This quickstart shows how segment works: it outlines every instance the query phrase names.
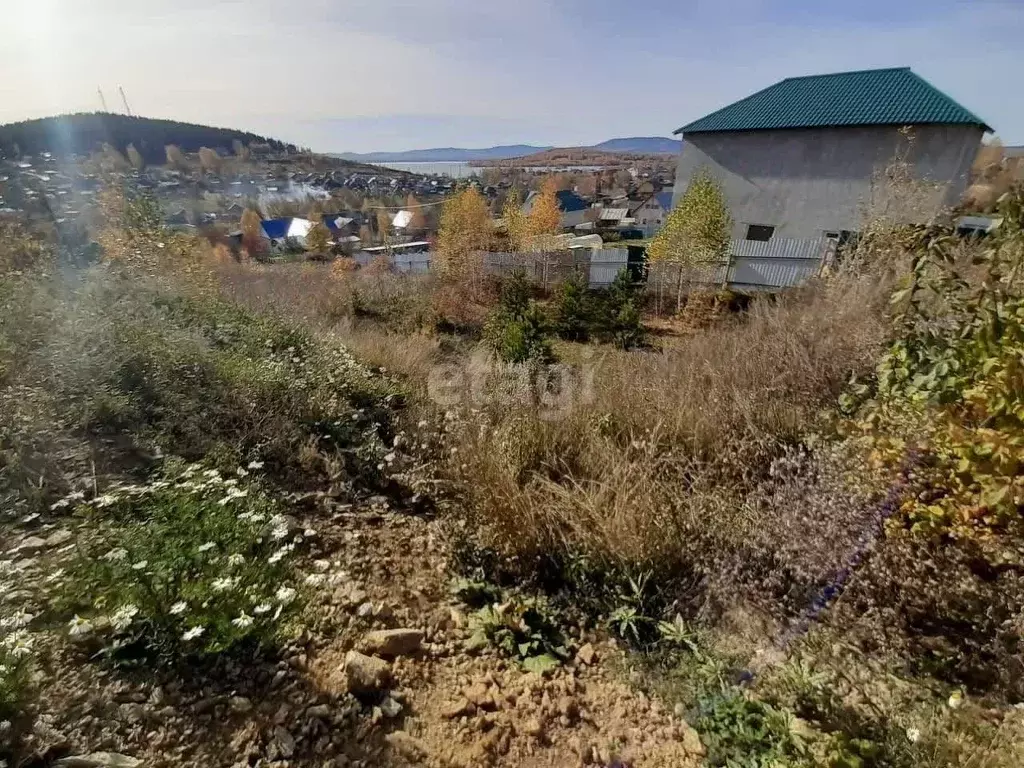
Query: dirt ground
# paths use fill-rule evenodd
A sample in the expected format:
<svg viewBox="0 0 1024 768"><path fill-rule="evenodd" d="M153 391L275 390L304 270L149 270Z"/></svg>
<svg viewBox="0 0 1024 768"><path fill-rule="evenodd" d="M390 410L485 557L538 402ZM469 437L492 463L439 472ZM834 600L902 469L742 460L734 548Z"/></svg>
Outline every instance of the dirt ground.
<svg viewBox="0 0 1024 768"><path fill-rule="evenodd" d="M450 577L436 521L390 510L382 498L372 504L295 514L304 526L315 526L320 534L310 553L327 573L308 610L308 627L277 661L229 662L212 669L119 670L87 660L89 649L56 640L45 650L37 681L43 693L21 764L101 766L360 766L503 767L624 766L671 768L698 765L703 751L697 734L663 705L627 685L624 658L612 641L580 632L575 659L546 676L524 672L517 663L489 650L466 652L466 617L448 590ZM16 552L28 535L62 544L16 560L24 584L40 583L75 540L65 520L20 533L7 553ZM365 647L367 632L406 628L414 646L381 660L371 654L346 661L351 650ZM374 679L361 689L351 682L359 662L372 668ZM29 603L39 594L28 586L20 597Z"/></svg>

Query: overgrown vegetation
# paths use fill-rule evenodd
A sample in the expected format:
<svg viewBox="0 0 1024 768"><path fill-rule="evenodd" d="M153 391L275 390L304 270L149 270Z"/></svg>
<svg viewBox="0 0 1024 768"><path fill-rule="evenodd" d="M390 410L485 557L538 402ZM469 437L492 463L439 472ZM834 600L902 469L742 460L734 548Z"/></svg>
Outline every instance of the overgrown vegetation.
<svg viewBox="0 0 1024 768"><path fill-rule="evenodd" d="M165 239L142 201L111 197L113 231L101 234L106 262L64 271L54 239L12 231L3 246L0 369L0 494L18 518L75 510L82 534L51 618L121 660L272 652L298 624L304 549L311 535L284 517L283 500L305 492L334 501L402 491L389 474L396 448L412 440L439 503L441 531L455 567L473 576L456 593L470 607L471 648L488 646L542 674L576 650L559 626L567 614L632 648L641 684L681 708L702 734L709 764L736 766L1018 766L1024 674L1024 530L1021 526L1024 389L1023 197L1015 193L999 203L1004 226L986 241L960 241L943 228L877 228L834 271L787 295L753 300L742 314L729 311L728 297L690 297L695 318L684 335L661 342L644 332L644 291L624 270L606 291L594 291L577 275L547 296L520 274L500 281L483 274L471 234L449 226L446 267L439 278L398 276L386 270L228 263L191 241ZM0 703L13 718L28 686L35 617L21 616L2 625ZM439 367L458 372L454 399L430 402ZM409 401L424 420L406 432L397 411ZM715 233L728 220L710 202Z"/></svg>

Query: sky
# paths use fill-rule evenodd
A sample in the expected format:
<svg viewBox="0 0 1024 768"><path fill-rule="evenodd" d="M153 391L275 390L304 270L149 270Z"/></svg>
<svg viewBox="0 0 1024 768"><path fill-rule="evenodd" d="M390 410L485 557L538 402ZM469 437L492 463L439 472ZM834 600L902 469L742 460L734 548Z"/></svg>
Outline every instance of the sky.
<svg viewBox="0 0 1024 768"><path fill-rule="evenodd" d="M1024 144L1024 104L1018 79L1024 68L1024 0L512 0L49 0L2 0L4 33L0 48L0 123L66 112L98 110L100 87L111 111L123 111L117 88L122 85L135 114L249 130L324 152L384 151L443 146L483 147L497 144L590 145L613 137L669 135L681 125L789 76L907 65L991 124L1005 144Z"/></svg>

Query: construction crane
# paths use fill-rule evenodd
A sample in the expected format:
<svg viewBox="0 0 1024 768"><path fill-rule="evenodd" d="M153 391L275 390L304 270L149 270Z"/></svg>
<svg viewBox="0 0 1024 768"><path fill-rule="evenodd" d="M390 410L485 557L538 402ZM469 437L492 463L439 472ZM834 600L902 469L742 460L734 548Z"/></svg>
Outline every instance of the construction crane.
<svg viewBox="0 0 1024 768"><path fill-rule="evenodd" d="M119 86L118 87L126 112L129 116L133 116L127 100L123 87Z"/></svg>
<svg viewBox="0 0 1024 768"><path fill-rule="evenodd" d="M108 108L106 103L105 98L100 87L97 88L98 92L101 103L103 113L104 112L108 112Z"/></svg>

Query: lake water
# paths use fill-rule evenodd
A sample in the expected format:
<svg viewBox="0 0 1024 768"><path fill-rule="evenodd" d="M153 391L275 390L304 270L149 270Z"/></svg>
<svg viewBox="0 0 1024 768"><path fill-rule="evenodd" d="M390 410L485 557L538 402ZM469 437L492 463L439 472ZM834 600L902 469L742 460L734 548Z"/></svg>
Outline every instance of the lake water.
<svg viewBox="0 0 1024 768"><path fill-rule="evenodd" d="M466 162L447 161L449 162L433 162L377 163L377 165L397 170L426 175L441 175L459 179L466 178L478 175L485 168L475 167ZM591 172L603 170L603 166L535 166L522 169L537 172L554 172L558 171L581 172Z"/></svg>
<svg viewBox="0 0 1024 768"><path fill-rule="evenodd" d="M419 162L377 163L377 165L397 170L426 175L441 175L459 179L477 175L482 169L473 167L467 162L451 162Z"/></svg>

